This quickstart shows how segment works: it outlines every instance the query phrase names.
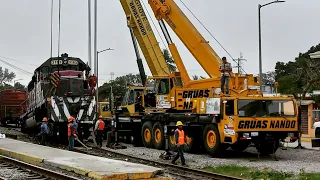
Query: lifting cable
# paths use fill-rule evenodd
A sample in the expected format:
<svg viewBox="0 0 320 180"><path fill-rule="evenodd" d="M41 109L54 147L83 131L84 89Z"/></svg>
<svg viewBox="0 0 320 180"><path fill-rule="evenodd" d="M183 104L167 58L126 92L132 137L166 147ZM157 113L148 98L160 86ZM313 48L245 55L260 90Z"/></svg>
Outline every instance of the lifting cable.
<svg viewBox="0 0 320 180"><path fill-rule="evenodd" d="M144 7L144 8L146 11L149 17L149 18L151 21L153 25L157 32L157 33L159 36L165 49L168 50L166 45L165 44L163 39L159 31L152 18L150 14L143 1L141 1Z"/></svg>
<svg viewBox="0 0 320 180"><path fill-rule="evenodd" d="M210 35L213 39L214 37L214 40L218 43L221 48L223 48L224 51L231 57L234 62L237 62L231 55L222 45L213 35L204 25L196 16L187 6L186 4L181 1L183 0L179 0L184 6L193 16L201 25ZM242 71L246 73L244 69L241 67L240 67Z"/></svg>
<svg viewBox="0 0 320 180"><path fill-rule="evenodd" d="M156 31L160 38L165 50L168 50L166 51L170 52L167 48L167 46L166 46L162 37L159 31L152 18L150 14L143 1L141 1L144 7L144 8L148 15L150 20L151 20L151 21L153 25L156 30ZM165 68L161 67L163 71L163 69Z"/></svg>
<svg viewBox="0 0 320 180"><path fill-rule="evenodd" d="M52 58L53 44L53 0L51 0L51 23L50 38L51 43L50 41L51 44L50 47L50 58Z"/></svg>

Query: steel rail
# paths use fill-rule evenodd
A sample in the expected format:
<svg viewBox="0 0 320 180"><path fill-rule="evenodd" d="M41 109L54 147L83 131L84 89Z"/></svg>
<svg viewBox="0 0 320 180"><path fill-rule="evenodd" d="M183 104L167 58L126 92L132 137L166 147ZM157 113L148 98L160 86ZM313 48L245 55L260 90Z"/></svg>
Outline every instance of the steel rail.
<svg viewBox="0 0 320 180"><path fill-rule="evenodd" d="M47 169L37 166L31 164L18 160L5 156L0 155L0 161L6 162L9 164L19 167L23 169L31 170L31 172L39 174L44 176L49 177L53 179L66 180L81 180L81 179L74 177L70 176Z"/></svg>
<svg viewBox="0 0 320 180"><path fill-rule="evenodd" d="M186 178L193 179L203 179L224 180L243 180L242 178L234 177L205 171L197 169L194 169L182 166L175 165L159 161L156 161L148 159L137 157L134 156L121 153L112 151L107 149L99 149L92 146L90 146L94 149L89 150L76 148L75 151L80 152L78 153L83 153L96 156L98 155L94 153L99 151L99 155L104 154L106 154L106 156L111 156L111 154L114 155L119 158L128 160L126 161L134 160L134 162L138 162L141 164L149 165L157 167L166 169L167 171L166 172L175 176L180 176L186 179Z"/></svg>

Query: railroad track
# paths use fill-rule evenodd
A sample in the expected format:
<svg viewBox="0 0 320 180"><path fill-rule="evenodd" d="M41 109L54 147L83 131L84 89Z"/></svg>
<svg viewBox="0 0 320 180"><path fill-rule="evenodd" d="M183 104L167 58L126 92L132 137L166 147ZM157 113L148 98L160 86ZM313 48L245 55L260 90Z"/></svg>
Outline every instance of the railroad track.
<svg viewBox="0 0 320 180"><path fill-rule="evenodd" d="M49 180L53 179L64 180L80 180L80 179L49 170L41 167L36 166L14 159L4 156L0 155L0 180L15 179L19 179L40 180ZM1 177L4 171L11 171L10 175L13 175L13 172L15 177Z"/></svg>
<svg viewBox="0 0 320 180"><path fill-rule="evenodd" d="M112 151L105 149L101 149L90 146L92 148L91 150L83 149L76 148L75 151L82 153L103 157L109 158L112 157L112 158L124 160L132 162L137 163L148 165L161 168L165 170L165 172L171 175L176 179L194 179L201 180L199 179L208 180L243 180L243 179L235 177L223 175L221 174L213 173L201 170L175 165L163 162L151 160L143 158L139 158L134 156L128 155L121 153Z"/></svg>

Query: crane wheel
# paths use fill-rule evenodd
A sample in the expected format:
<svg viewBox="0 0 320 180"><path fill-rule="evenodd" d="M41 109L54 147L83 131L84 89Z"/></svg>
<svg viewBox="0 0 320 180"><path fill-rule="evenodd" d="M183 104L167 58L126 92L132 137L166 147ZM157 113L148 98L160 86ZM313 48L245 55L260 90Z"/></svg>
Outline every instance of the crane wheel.
<svg viewBox="0 0 320 180"><path fill-rule="evenodd" d="M152 138L153 140L152 133L152 123L149 121L148 121L144 123L141 130L141 134L143 145L148 148L152 148L153 147Z"/></svg>
<svg viewBox="0 0 320 180"><path fill-rule="evenodd" d="M152 129L153 139L152 137L153 142L153 146L157 149L163 149L164 147L165 142L164 139L164 133L163 129L164 130L163 126L160 122L156 122L153 127Z"/></svg>
<svg viewBox="0 0 320 180"><path fill-rule="evenodd" d="M220 135L217 126L213 124L209 124L211 125L206 125L205 129L204 127L203 138L204 146L208 154L213 157L220 157L225 154L224 153L226 150L225 145L220 142Z"/></svg>
<svg viewBox="0 0 320 180"><path fill-rule="evenodd" d="M184 146L184 151L187 152L198 153L196 152L200 149L199 142L199 138L194 137L190 137L186 135L186 139L187 145Z"/></svg>

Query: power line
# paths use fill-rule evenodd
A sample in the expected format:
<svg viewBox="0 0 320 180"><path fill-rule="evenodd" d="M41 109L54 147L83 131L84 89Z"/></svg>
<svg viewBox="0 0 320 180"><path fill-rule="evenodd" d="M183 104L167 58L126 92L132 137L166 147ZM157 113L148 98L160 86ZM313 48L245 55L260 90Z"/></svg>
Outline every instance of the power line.
<svg viewBox="0 0 320 180"><path fill-rule="evenodd" d="M22 69L7 62L1 59L0 60L0 61L9 66L16 70L21 72L25 74L32 75L33 75L33 73L26 71Z"/></svg>
<svg viewBox="0 0 320 180"><path fill-rule="evenodd" d="M242 69L242 65L243 65L242 61L248 61L245 59L243 59L243 55L240 51L240 57L236 59L237 65L233 67L238 69L238 73L241 74L243 73L241 69Z"/></svg>
<svg viewBox="0 0 320 180"><path fill-rule="evenodd" d="M34 66L38 66L38 65L27 63L26 63L22 61L16 60L11 58L3 57L5 56L0 56L0 58L1 58L13 61L19 62L25 64Z"/></svg>
<svg viewBox="0 0 320 180"><path fill-rule="evenodd" d="M186 4L181 1L183 0L179 0L184 6L193 16L201 25L210 35L219 45L232 59L232 60L236 62L235 60L231 55L222 45L213 35L206 27L196 16L187 6ZM242 68L240 69L242 70L246 73Z"/></svg>

